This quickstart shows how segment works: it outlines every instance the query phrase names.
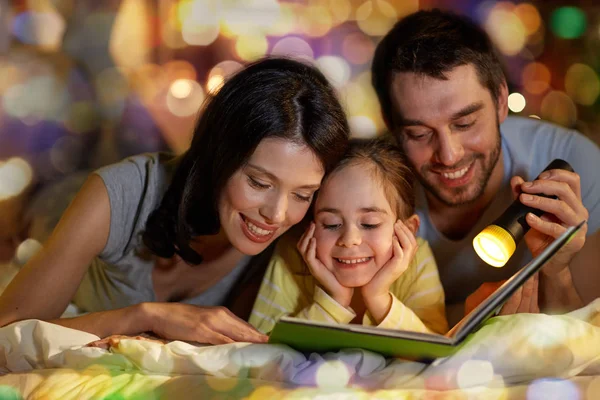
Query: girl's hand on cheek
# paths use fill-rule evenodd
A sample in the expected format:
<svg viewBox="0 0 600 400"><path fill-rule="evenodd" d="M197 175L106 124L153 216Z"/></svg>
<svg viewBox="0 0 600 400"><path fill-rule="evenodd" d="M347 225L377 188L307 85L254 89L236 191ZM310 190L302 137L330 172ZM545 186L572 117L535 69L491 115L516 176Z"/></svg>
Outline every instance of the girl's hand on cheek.
<svg viewBox="0 0 600 400"><path fill-rule="evenodd" d="M349 307L353 294L353 288L348 288L340 284L333 274L316 256L316 238L314 238L315 224L316 223L312 222L300 239L297 246L312 275L322 285L324 290L338 303L345 307Z"/></svg>
<svg viewBox="0 0 600 400"><path fill-rule="evenodd" d="M393 252L393 256L376 274L370 282L361 288L361 292L367 307L376 319L381 320L384 318L391 304L391 299L389 293L390 286L406 271L416 252L418 246L414 235L402 221L398 220L394 226L395 233L392 244ZM382 315L382 319L377 317Z"/></svg>

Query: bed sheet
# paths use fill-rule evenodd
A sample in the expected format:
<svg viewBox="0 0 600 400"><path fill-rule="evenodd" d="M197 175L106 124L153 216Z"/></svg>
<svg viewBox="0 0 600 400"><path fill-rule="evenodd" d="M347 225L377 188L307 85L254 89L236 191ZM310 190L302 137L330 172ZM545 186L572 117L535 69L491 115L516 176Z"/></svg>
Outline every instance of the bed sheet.
<svg viewBox="0 0 600 400"><path fill-rule="evenodd" d="M494 318L468 339L468 343L456 354L429 365L397 359L386 359L378 354L359 349L347 349L339 352L304 354L282 345L238 343L218 346L200 346L178 341L166 344L135 340L125 340L109 351L84 345L99 338L93 335L36 320L22 321L0 329L0 372L7 374L0 377L0 398L86 399L243 398L399 399L600 399L600 299L584 308L566 315L523 314Z"/></svg>

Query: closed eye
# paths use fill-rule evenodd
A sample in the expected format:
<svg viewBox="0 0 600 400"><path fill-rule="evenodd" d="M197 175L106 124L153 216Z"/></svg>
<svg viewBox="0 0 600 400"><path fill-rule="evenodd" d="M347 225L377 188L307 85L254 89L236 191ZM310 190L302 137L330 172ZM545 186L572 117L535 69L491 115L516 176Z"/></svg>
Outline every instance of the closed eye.
<svg viewBox="0 0 600 400"><path fill-rule="evenodd" d="M258 181L250 176L248 176L248 181L251 186L256 188L258 189L265 190L270 188L271 186L267 184L264 184Z"/></svg>
<svg viewBox="0 0 600 400"><path fill-rule="evenodd" d="M366 229L374 229L378 228L381 224L362 224L362 227Z"/></svg>
<svg viewBox="0 0 600 400"><path fill-rule="evenodd" d="M341 224L322 224L323 228L329 230L335 230L340 228L341 226Z"/></svg>
<svg viewBox="0 0 600 400"><path fill-rule="evenodd" d="M308 196L304 196L296 193L294 195L297 200L304 202L310 202L312 199L312 195Z"/></svg>

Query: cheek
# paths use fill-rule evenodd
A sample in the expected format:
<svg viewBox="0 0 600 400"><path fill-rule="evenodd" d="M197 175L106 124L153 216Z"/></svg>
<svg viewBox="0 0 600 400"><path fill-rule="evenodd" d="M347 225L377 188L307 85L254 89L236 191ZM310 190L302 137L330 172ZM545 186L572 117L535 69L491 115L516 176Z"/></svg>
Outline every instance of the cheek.
<svg viewBox="0 0 600 400"><path fill-rule="evenodd" d="M332 233L321 229L316 229L314 235L317 243L316 248L317 255L322 261L329 258L332 250L335 245L336 238Z"/></svg>
<svg viewBox="0 0 600 400"><path fill-rule="evenodd" d="M310 203L306 202L301 203L294 199L290 199L288 203L288 208L287 213L288 217L288 221L290 225L294 225L298 223L303 219L307 212L310 205Z"/></svg>
<svg viewBox="0 0 600 400"><path fill-rule="evenodd" d="M261 202L260 193L251 189L243 180L237 177L232 177L223 190L223 194L221 197L220 203L221 213L224 207L233 210L246 210L258 206Z"/></svg>
<svg viewBox="0 0 600 400"><path fill-rule="evenodd" d="M393 242L393 234L391 230L386 230L380 233L373 238L371 242L375 244L374 248L377 257L380 261L381 265L386 262L391 258L393 254L393 250L392 246Z"/></svg>

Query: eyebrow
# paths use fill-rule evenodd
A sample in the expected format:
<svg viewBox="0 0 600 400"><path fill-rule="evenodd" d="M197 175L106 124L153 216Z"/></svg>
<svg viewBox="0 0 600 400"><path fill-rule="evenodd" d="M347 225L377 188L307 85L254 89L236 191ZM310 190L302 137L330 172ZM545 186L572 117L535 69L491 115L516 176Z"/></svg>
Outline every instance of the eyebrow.
<svg viewBox="0 0 600 400"><path fill-rule="evenodd" d="M264 168L254 164L248 163L247 166L265 175L272 180L276 182L280 181L278 177ZM321 184L316 184L314 185L304 185L297 188L300 189L304 189L315 190L319 189L320 185Z"/></svg>
<svg viewBox="0 0 600 400"><path fill-rule="evenodd" d="M376 207L364 207L359 209L360 214L361 213L366 213L375 212L379 213L388 214L386 210ZM324 207L316 211L317 214L320 213L326 212L336 214L341 214L341 211L337 209L328 207Z"/></svg>
<svg viewBox="0 0 600 400"><path fill-rule="evenodd" d="M477 102L467 106L455 113L451 116L451 120L456 120L471 114L483 108L484 106L483 102ZM410 126L427 125L423 121L419 120L405 119L401 119L400 126L407 127L405 126Z"/></svg>

